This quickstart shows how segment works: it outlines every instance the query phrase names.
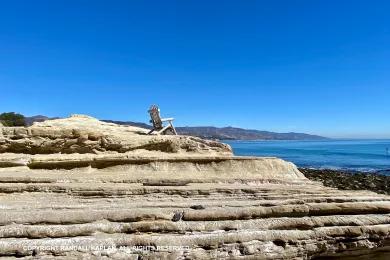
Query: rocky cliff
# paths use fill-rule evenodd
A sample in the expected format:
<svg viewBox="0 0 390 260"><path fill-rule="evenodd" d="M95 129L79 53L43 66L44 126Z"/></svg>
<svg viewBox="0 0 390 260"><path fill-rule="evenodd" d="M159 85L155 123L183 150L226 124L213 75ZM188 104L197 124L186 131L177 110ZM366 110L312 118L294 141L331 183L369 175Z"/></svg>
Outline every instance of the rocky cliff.
<svg viewBox="0 0 390 260"><path fill-rule="evenodd" d="M29 127L2 127L0 135L0 153L4 153L8 152L13 153L40 154L65 153L65 154L80 153L91 153L114 152L123 153L131 151L142 150L156 151L172 153L186 152L211 154L209 152L231 154L231 148L227 145L217 142L204 140L196 137L178 136L149 136L146 129L128 126L121 126L111 123L102 122L92 117L81 115L75 115L66 119L58 119L35 123Z"/></svg>
<svg viewBox="0 0 390 260"><path fill-rule="evenodd" d="M236 157L232 155L230 147L220 143L187 136L148 136L145 129L102 122L88 116L74 116L69 118L42 122L26 128L0 127L0 256L27 258L98 259L110 258L119 259L301 259L355 256L362 258L380 255L384 257L388 255L390 238L390 197L366 191L340 191L306 179L293 164L276 158Z"/></svg>

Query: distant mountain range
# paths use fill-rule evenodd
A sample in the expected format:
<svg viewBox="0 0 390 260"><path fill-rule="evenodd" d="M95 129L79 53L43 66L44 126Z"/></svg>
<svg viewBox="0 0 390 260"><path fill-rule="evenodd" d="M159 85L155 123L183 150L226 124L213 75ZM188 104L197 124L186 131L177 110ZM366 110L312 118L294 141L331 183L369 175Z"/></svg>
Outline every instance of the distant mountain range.
<svg viewBox="0 0 390 260"><path fill-rule="evenodd" d="M211 126L207 126L191 127L185 126L187 127L176 127L176 129L179 134L186 135L195 136L207 139L230 140L323 140L328 138L316 135L301 133L290 132L288 133L279 133L273 132L239 128L233 127L224 127L220 128ZM140 127L148 129L153 128L149 125L144 123L127 121L102 120L102 121L111 123L115 123L121 125L126 125ZM55 118L51 118L41 115L37 115L39 116L26 117L26 124L31 125L35 122L41 122L50 119L57 119Z"/></svg>
<svg viewBox="0 0 390 260"><path fill-rule="evenodd" d="M211 139L234 140L317 140L328 139L321 136L302 133L296 133L292 132L286 133L280 133L265 131L238 128L234 127L225 127L221 128L205 126L206 127L176 127L178 133L186 135L191 135L198 136L204 138Z"/></svg>
<svg viewBox="0 0 390 260"><path fill-rule="evenodd" d="M58 119L58 117L49 118L49 117L41 115L38 115L30 117L25 117L25 119L26 125L30 126L35 122L41 122L51 119Z"/></svg>

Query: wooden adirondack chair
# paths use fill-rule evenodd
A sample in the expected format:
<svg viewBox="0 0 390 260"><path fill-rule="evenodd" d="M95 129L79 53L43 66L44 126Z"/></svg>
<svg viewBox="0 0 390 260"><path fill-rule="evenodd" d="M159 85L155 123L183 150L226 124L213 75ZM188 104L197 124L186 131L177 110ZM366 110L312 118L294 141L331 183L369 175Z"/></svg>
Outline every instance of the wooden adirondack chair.
<svg viewBox="0 0 390 260"><path fill-rule="evenodd" d="M150 121L153 125L153 129L147 134L151 134L155 131L157 135L161 134L165 134L168 130L172 130L173 134L177 135L177 133L174 127L172 121L173 123L174 118L166 118L162 119L160 116L160 110L157 105L152 105L148 111L150 115L151 119ZM164 126L163 122L167 122L169 123L165 126Z"/></svg>

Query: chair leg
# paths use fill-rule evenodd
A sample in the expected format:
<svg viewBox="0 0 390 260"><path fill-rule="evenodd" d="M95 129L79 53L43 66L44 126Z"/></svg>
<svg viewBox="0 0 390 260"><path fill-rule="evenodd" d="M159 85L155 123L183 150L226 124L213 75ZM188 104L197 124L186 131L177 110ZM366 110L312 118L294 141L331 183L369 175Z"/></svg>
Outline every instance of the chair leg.
<svg viewBox="0 0 390 260"><path fill-rule="evenodd" d="M177 134L176 130L171 121L169 123L171 128L172 128L173 131L176 136Z"/></svg>
<svg viewBox="0 0 390 260"><path fill-rule="evenodd" d="M154 127L153 129L152 129L146 134L149 135L155 131Z"/></svg>

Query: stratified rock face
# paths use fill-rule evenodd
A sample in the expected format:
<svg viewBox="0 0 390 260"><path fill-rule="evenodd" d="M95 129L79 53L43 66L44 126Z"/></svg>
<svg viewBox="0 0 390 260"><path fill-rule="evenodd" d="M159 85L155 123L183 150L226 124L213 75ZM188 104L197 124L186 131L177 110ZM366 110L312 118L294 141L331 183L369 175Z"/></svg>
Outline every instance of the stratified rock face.
<svg viewBox="0 0 390 260"><path fill-rule="evenodd" d="M77 116L68 119L43 122L28 128L1 128L0 179L0 256L48 259L56 258L69 259L307 259L318 257L343 256L386 256L390 250L390 197L366 191L341 191L307 180L294 164L275 158L236 157L231 154L230 147L219 143L181 136L146 136L143 129L119 126L100 122L95 119L83 116ZM76 139L76 143L70 145L66 143ZM168 150L160 147L174 147Z"/></svg>
<svg viewBox="0 0 390 260"><path fill-rule="evenodd" d="M68 154L73 153L90 153L117 152L121 153L143 149L143 150L156 151L171 153L185 152L206 153L214 152L219 153L231 154L231 149L228 145L213 141L204 140L196 137L180 136L154 136L146 135L148 130L140 128L128 126L120 126L115 124L102 122L92 117L80 115L75 115L69 118L52 120L36 123L30 127L4 127L0 129L0 153L15 153L38 154L64 153Z"/></svg>
<svg viewBox="0 0 390 260"><path fill-rule="evenodd" d="M0 256L7 256L51 258L56 257L85 259L110 257L116 259L160 259L166 257L170 259L223 259L232 258L267 259L282 258L286 259L367 254L382 250L389 250L390 234L390 197L365 191L344 191L328 188L300 177L278 180L247 169L242 176L233 176L227 172L203 170L219 162L210 162L202 168L182 173L179 168L189 169L180 164L159 170L145 170L153 165L136 166L142 171L135 170L127 165L115 166L101 169L89 168L66 170L9 170L0 172ZM283 163L279 161L274 164L282 170ZM235 158L224 162L233 165ZM268 167L266 161L257 163ZM283 169L288 176L289 166ZM157 163L156 167L165 166Z"/></svg>

